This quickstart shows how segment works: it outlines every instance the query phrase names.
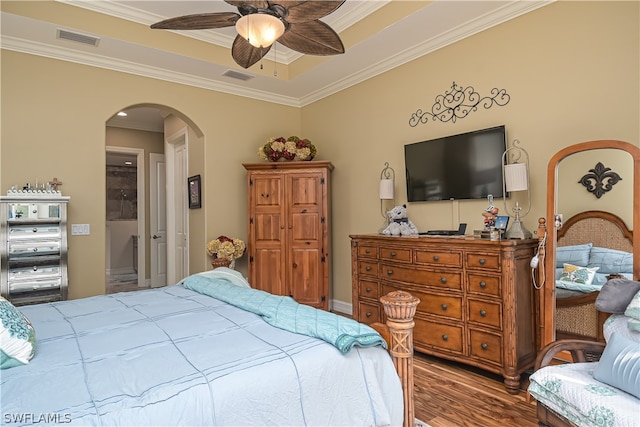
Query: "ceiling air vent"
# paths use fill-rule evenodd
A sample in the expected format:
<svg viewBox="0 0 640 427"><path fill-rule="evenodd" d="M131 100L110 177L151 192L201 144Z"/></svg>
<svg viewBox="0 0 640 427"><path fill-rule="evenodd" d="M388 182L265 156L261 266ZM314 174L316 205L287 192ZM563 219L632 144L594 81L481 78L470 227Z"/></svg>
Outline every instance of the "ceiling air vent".
<svg viewBox="0 0 640 427"><path fill-rule="evenodd" d="M60 39L72 41L85 44L90 45L97 47L100 39L96 37L82 34L60 29L57 29L57 38Z"/></svg>
<svg viewBox="0 0 640 427"><path fill-rule="evenodd" d="M244 81L247 81L253 78L254 78L254 76L236 71L232 70L228 70L222 74L224 76Z"/></svg>

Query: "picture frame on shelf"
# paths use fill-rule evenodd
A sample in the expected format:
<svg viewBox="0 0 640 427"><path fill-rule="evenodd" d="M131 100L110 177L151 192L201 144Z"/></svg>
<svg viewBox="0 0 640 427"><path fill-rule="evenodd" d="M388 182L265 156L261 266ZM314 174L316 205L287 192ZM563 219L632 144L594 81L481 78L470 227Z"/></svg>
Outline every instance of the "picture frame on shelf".
<svg viewBox="0 0 640 427"><path fill-rule="evenodd" d="M195 175L188 178L188 203L189 209L197 209L202 207L201 192L201 175Z"/></svg>
<svg viewBox="0 0 640 427"><path fill-rule="evenodd" d="M502 233L506 231L510 217L508 216L498 216L496 217L495 228L498 229Z"/></svg>

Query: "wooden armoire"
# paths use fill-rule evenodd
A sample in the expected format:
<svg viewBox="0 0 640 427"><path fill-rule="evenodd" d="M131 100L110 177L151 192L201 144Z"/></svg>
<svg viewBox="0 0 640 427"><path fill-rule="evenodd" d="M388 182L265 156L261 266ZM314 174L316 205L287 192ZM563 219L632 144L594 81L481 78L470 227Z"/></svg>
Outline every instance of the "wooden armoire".
<svg viewBox="0 0 640 427"><path fill-rule="evenodd" d="M253 163L243 165L248 172L248 267L249 281L252 287L278 295L289 295L298 302L329 311L330 270L330 175L334 165L327 161L293 161L287 162Z"/></svg>

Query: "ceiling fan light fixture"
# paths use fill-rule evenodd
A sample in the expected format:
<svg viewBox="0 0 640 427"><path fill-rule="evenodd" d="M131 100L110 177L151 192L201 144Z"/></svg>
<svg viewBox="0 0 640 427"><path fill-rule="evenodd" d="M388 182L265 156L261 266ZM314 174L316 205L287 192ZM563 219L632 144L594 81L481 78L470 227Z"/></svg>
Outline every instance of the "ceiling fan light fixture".
<svg viewBox="0 0 640 427"><path fill-rule="evenodd" d="M253 46L257 48L263 47L264 48L271 46L285 31L285 26L283 22L275 16L265 13L253 13L241 17L236 23L236 29L239 35L246 40Z"/></svg>

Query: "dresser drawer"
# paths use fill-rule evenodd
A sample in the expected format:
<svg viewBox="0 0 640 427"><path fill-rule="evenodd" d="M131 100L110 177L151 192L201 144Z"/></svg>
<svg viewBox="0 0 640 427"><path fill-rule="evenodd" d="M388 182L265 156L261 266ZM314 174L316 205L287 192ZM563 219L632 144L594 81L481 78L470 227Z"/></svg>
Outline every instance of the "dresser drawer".
<svg viewBox="0 0 640 427"><path fill-rule="evenodd" d="M461 252L449 252L429 250L420 250L416 249L415 252L416 263L420 264L437 265L451 267L462 267L462 256Z"/></svg>
<svg viewBox="0 0 640 427"><path fill-rule="evenodd" d="M378 254L378 247L373 245L359 245L358 248L358 256L362 258L376 258L377 260Z"/></svg>
<svg viewBox="0 0 640 427"><path fill-rule="evenodd" d="M420 285L424 285L438 288L457 289L462 289L462 272L443 272L424 270L408 267L400 267L396 265L383 264L381 268L380 278L388 280L398 281Z"/></svg>
<svg viewBox="0 0 640 427"><path fill-rule="evenodd" d="M375 299L377 301L380 297L379 284L376 282L365 280L359 280L359 293L360 297L363 297Z"/></svg>
<svg viewBox="0 0 640 427"><path fill-rule="evenodd" d="M61 245L61 240L47 241L32 241L28 240L24 241L17 241L13 240L9 242L9 258L29 256L50 255L56 255L60 253Z"/></svg>
<svg viewBox="0 0 640 427"><path fill-rule="evenodd" d="M470 355L473 357L492 362L502 365L502 338L500 335L487 333L482 331L470 330Z"/></svg>
<svg viewBox="0 0 640 427"><path fill-rule="evenodd" d="M40 279L57 277L61 276L61 267L59 263L56 265L35 265L26 267L14 268L10 268L8 276L9 283L16 281L36 280Z"/></svg>
<svg viewBox="0 0 640 427"><path fill-rule="evenodd" d="M478 274L468 274L468 280L469 292L477 294L490 296L501 297L501 281L500 277L493 276L489 276Z"/></svg>
<svg viewBox="0 0 640 427"><path fill-rule="evenodd" d="M460 354L463 352L463 330L462 326L451 325L447 325L416 318L414 318L415 323L414 334L414 342L418 348L422 345L429 347L446 350L449 352L454 352Z"/></svg>
<svg viewBox="0 0 640 427"><path fill-rule="evenodd" d="M466 268L475 268L488 269L498 271L500 271L500 255L496 253L491 254L481 253L466 253Z"/></svg>
<svg viewBox="0 0 640 427"><path fill-rule="evenodd" d="M387 260L403 262L412 262L412 256L411 258L412 253L411 249L402 249L392 248L380 247L380 258L383 260Z"/></svg>
<svg viewBox="0 0 640 427"><path fill-rule="evenodd" d="M24 281L11 282L9 285L9 289L11 293L15 293L32 291L36 291L52 289L58 289L62 286L62 281L61 277L55 277L51 278L47 278L34 280Z"/></svg>
<svg viewBox="0 0 640 427"><path fill-rule="evenodd" d="M468 316L469 322L490 326L502 330L502 305L498 303L489 302L472 299L468 299Z"/></svg>
<svg viewBox="0 0 640 427"><path fill-rule="evenodd" d="M455 296L436 294L417 291L412 289L410 293L421 301L420 302L417 307L417 312L424 314L428 314L459 321L462 321L462 296ZM400 288L392 286L385 285L381 294L385 295L393 291L400 290Z"/></svg>
<svg viewBox="0 0 640 427"><path fill-rule="evenodd" d="M9 226L9 240L26 239L51 239L60 238L61 234L60 226L56 224L36 224L32 225L25 225Z"/></svg>
<svg viewBox="0 0 640 427"><path fill-rule="evenodd" d="M358 264L358 270L359 274L363 275L378 276L378 263L373 261L359 261Z"/></svg>
<svg viewBox="0 0 640 427"><path fill-rule="evenodd" d="M359 302L359 318L357 319L359 322L368 324L378 322L382 322L381 309L380 305L370 304L371 303Z"/></svg>

